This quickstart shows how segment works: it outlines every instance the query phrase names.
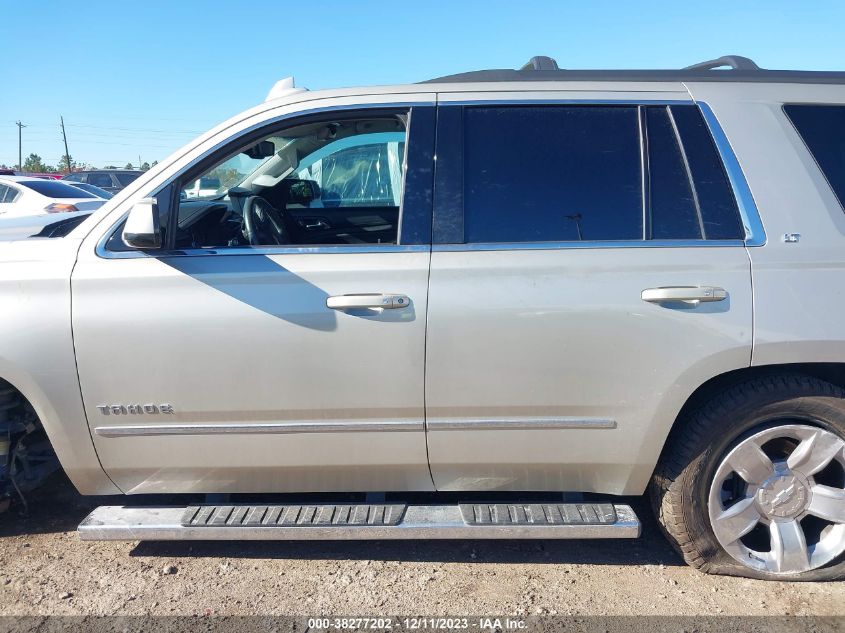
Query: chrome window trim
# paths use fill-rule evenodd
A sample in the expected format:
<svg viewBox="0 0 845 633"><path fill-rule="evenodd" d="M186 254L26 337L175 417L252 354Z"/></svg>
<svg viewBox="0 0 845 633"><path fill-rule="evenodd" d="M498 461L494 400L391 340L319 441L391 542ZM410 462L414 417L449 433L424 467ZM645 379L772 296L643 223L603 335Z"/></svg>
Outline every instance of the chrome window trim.
<svg viewBox="0 0 845 633"><path fill-rule="evenodd" d="M735 197L746 234L745 245L749 247L755 247L764 246L767 241L765 230L755 201L735 153L728 139L711 108L706 102L698 101L696 103L702 113L716 145L729 179Z"/></svg>
<svg viewBox="0 0 845 633"><path fill-rule="evenodd" d="M438 106L468 106L513 105L627 105L635 106L666 105L693 105L697 103L692 98L686 99L591 99L584 98L570 99L563 98L559 99L499 99L449 100L444 100L438 94ZM637 91L624 91L628 93ZM600 90L595 92L606 92Z"/></svg>
<svg viewBox="0 0 845 633"><path fill-rule="evenodd" d="M731 185L745 233L745 240L670 240L566 242L506 243L434 244L432 251L509 250L548 250L568 248L614 248L651 247L655 248L682 247L724 247L747 246L756 247L766 245L767 238L757 206L739 162L727 137L709 105L705 102L686 99L553 99L504 100L490 99L444 101L438 94L438 106L483 105L636 105L642 106L659 105L695 105L699 107L713 139Z"/></svg>
<svg viewBox="0 0 845 633"><path fill-rule="evenodd" d="M740 239L735 240L630 240L608 241L534 242L502 243L442 244L436 244L432 246L432 252L490 251L539 250L597 249L656 248L725 247L742 247L745 242Z"/></svg>
<svg viewBox="0 0 845 633"><path fill-rule="evenodd" d="M156 193L162 190L197 164L232 142L236 137L250 134L262 128L271 126L286 120L318 114L356 110L409 108L416 107L436 107L436 102L427 101L359 103L354 104L317 107L279 115L254 124L220 141L208 150L193 159L164 184L156 189ZM147 257L153 258L218 254L269 254L255 252L266 247L240 247L212 252L207 249L186 249L165 252L159 251L154 253L138 251L109 251L105 246L129 214L128 209L105 231L96 244L95 255L104 259L127 259ZM384 249L402 245L377 245L370 247L334 245L325 247L308 247L296 248L284 247L278 248L272 247L272 253L295 252L336 252L322 250L338 248L346 253L361 252L391 252ZM429 245L422 245L424 250L429 250ZM409 246L400 250L410 250ZM364 248L366 250L350 250L354 249Z"/></svg>
<svg viewBox="0 0 845 633"><path fill-rule="evenodd" d="M258 246L252 247L246 246L221 249L184 249L152 252L146 251L123 251L117 252L107 251L102 257L109 259L131 259L147 257L157 259L163 259L175 257L269 255L302 254L337 254L419 252L427 252L431 251L431 245L399 245L386 244L367 246L356 245L296 246Z"/></svg>

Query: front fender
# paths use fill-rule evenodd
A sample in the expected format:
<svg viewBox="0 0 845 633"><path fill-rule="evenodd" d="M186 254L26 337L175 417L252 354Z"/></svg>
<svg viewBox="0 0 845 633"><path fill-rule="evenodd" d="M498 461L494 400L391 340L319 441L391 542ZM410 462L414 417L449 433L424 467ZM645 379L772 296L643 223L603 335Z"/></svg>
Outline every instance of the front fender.
<svg viewBox="0 0 845 633"><path fill-rule="evenodd" d="M21 392L34 408L67 475L82 494L119 494L120 490L106 476L96 455L84 411L76 367L71 325L70 275L80 243L64 238L57 238L5 244L0 252L0 303L3 307L3 316L0 320L0 376Z"/></svg>

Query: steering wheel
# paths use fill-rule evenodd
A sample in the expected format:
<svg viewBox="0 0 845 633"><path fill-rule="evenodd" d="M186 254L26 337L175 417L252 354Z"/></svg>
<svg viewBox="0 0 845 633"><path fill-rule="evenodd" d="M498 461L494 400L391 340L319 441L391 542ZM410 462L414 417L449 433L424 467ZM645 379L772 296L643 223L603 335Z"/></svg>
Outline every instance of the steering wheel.
<svg viewBox="0 0 845 633"><path fill-rule="evenodd" d="M281 211L272 206L266 199L258 195L254 195L246 198L243 205L243 235L249 241L250 245L266 245L271 244L286 245L291 243L290 234L288 230L284 215Z"/></svg>

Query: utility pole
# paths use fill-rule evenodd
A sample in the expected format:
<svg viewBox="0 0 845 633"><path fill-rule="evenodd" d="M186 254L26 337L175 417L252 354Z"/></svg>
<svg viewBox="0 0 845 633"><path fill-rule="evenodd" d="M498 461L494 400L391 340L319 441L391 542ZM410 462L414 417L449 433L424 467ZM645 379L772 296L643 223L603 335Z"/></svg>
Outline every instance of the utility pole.
<svg viewBox="0 0 845 633"><path fill-rule="evenodd" d="M18 170L23 172L22 153L22 128L27 126L23 124L19 119L16 123L19 129L19 134L18 132L19 140L19 157Z"/></svg>
<svg viewBox="0 0 845 633"><path fill-rule="evenodd" d="M67 163L68 173L72 172L72 167L71 158L69 153L66 135L65 128L63 120L63 116L60 116L60 120L65 150L65 154Z"/></svg>
<svg viewBox="0 0 845 633"><path fill-rule="evenodd" d="M141 156L139 153L138 159L139 157L138 166L139 171L141 168Z"/></svg>

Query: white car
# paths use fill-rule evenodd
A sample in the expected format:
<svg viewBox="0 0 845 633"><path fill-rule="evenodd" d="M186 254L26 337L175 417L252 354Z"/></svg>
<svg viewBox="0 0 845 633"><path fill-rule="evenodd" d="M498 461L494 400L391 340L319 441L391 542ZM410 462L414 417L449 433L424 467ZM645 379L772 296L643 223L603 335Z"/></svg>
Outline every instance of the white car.
<svg viewBox="0 0 845 633"><path fill-rule="evenodd" d="M200 198L217 195L221 187L221 183L218 177L201 177L187 184L183 189L187 198Z"/></svg>
<svg viewBox="0 0 845 633"><path fill-rule="evenodd" d="M105 200L88 192L59 181L31 177L11 176L0 176L0 217L17 217L62 212L94 211L104 204Z"/></svg>

